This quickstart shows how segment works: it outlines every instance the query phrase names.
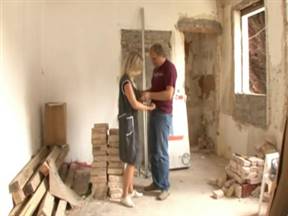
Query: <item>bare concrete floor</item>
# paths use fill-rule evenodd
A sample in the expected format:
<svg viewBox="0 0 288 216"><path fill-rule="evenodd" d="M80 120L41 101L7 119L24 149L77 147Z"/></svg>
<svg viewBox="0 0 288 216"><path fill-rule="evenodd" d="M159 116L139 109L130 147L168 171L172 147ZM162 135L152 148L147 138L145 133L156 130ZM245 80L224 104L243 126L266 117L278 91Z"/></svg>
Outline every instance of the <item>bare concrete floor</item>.
<svg viewBox="0 0 288 216"><path fill-rule="evenodd" d="M132 209L124 207L117 202L103 201L89 201L80 209L74 209L67 214L70 216L102 216L106 215L113 216L156 216L160 215L171 216L179 215L200 216L255 216L258 208L258 200L253 198L239 199L235 198L215 200L210 197L213 187L207 184L208 180L219 175L223 171L224 166L227 161L214 155L205 155L197 153L193 153L192 165L190 169L176 170L170 172L171 188L171 194L166 201L157 201L153 194L146 195L142 198L134 199L136 207ZM150 183L151 179L136 178L136 184L144 186Z"/></svg>

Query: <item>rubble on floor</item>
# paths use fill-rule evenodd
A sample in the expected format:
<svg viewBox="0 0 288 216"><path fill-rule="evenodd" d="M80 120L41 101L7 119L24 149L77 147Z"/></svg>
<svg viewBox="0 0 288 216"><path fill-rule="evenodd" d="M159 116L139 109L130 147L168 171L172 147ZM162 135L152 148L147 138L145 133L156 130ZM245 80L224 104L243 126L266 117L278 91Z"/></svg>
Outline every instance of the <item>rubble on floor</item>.
<svg viewBox="0 0 288 216"><path fill-rule="evenodd" d="M248 157L241 155L237 154L233 154L232 158L229 163L225 168L225 172L222 176L217 179L210 181L210 185L211 184L218 187L218 190L213 191L212 198L218 199L224 197L230 197L234 196L240 198L244 198L250 196L253 191L260 185L262 178L264 166L264 160L260 158L254 157Z"/></svg>
<svg viewBox="0 0 288 216"><path fill-rule="evenodd" d="M87 163L77 163L79 162L73 164L75 164L75 172L73 180L72 189L80 196L85 197L89 195L90 190L89 186L90 180L91 166L86 164Z"/></svg>
<svg viewBox="0 0 288 216"><path fill-rule="evenodd" d="M277 152L277 149L272 139L270 138L266 138L264 143L256 148L256 156L250 157L238 154L233 154L231 159L228 164L225 168L225 173L217 179L212 179L209 183L219 189L213 191L212 196L213 198L218 199L225 197L231 197L244 198L249 196L258 197L260 196L260 188L262 180L264 168L264 163L265 155L270 153ZM264 201L268 201L270 196L270 189L268 184L268 191L264 193Z"/></svg>
<svg viewBox="0 0 288 216"><path fill-rule="evenodd" d="M266 139L263 145L260 145L256 147L256 156L260 158L263 158L264 159L266 154L277 152L278 152L277 148L275 144L271 138L266 138Z"/></svg>

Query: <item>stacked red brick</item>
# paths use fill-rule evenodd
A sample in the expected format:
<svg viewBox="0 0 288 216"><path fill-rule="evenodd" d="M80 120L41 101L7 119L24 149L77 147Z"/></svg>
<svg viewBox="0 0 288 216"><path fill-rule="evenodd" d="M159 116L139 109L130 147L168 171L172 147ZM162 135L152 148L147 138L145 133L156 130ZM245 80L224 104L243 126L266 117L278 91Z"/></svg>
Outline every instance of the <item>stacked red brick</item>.
<svg viewBox="0 0 288 216"><path fill-rule="evenodd" d="M108 189L107 180L107 135L109 126L105 123L101 123L99 124L95 124L93 129L92 127L92 138L93 156L93 160L91 172L91 178L90 183L91 181L92 185L93 190L92 190L94 198L99 199L105 199L107 196Z"/></svg>
<svg viewBox="0 0 288 216"><path fill-rule="evenodd" d="M264 161L262 158L252 157L248 157L236 154L233 154L232 158L229 163L225 168L226 172L224 176L218 179L214 182L220 189L213 192L213 198L220 198L224 196L229 197L235 196L239 198L247 197L251 195L252 191L261 183L264 167Z"/></svg>
<svg viewBox="0 0 288 216"><path fill-rule="evenodd" d="M260 158L254 157L245 157L240 155L234 154L228 165L225 169L228 176L234 179L240 184L248 183L249 184L253 185L261 183L263 173L264 165L264 160Z"/></svg>
<svg viewBox="0 0 288 216"><path fill-rule="evenodd" d="M119 155L119 133L118 129L110 129L109 133L108 144L108 180L109 194L110 198L115 199L116 199L120 198L122 194L123 177L123 164L120 160Z"/></svg>

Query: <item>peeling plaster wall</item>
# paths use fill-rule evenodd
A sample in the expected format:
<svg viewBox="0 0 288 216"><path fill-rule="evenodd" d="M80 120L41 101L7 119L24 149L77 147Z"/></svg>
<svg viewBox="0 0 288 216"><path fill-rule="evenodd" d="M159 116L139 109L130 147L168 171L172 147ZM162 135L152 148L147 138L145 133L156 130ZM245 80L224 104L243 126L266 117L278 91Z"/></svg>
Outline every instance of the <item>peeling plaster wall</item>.
<svg viewBox="0 0 288 216"><path fill-rule="evenodd" d="M274 137L279 149L281 145L283 127L286 114L287 104L287 72L285 69L285 59L288 59L285 55L284 9L284 0L265 0L266 16L266 38L267 60L267 121L268 123L267 128L262 129L249 124L239 123L233 116L233 111L235 106L234 87L233 85L234 81L233 49L232 26L232 7L241 2L240 0L235 0L231 1L227 0L223 1L223 5L219 4L218 9L223 11L224 16L222 20L224 32L223 35L223 42L221 57L223 61L219 80L220 86L219 98L221 102L219 106L220 110L219 118L218 137L217 142L218 146L217 150L218 154L229 157L233 151L234 152L253 154L256 145L263 144L265 136Z"/></svg>
<svg viewBox="0 0 288 216"><path fill-rule="evenodd" d="M217 35L213 34L193 33L185 33L186 73L186 81L185 86L187 97L187 105L189 125L190 145L196 145L198 137L203 133L203 129L207 131L207 135L212 139L215 144L216 140L216 130L217 126L216 121L217 116L216 113L216 86L215 79L216 75L217 53ZM202 118L204 118L206 124L202 125Z"/></svg>

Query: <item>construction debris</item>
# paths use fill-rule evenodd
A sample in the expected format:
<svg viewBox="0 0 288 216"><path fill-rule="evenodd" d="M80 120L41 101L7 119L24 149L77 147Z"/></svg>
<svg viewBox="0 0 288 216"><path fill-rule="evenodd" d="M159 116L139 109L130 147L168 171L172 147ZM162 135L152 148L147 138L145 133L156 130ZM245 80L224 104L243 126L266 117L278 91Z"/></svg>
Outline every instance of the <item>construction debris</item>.
<svg viewBox="0 0 288 216"><path fill-rule="evenodd" d="M55 145L53 146L43 146L39 151L16 176L9 185L9 189L12 195L13 200L15 205L9 214L9 216L30 215L51 215L52 210L57 208L58 203L60 203L62 199L55 195L53 191L53 180L53 176L58 176L58 170L63 162L68 152L68 145L63 145L59 146ZM66 206L62 210L59 215L65 215ZM65 185L61 187L64 191L66 187ZM59 182L55 185L60 186L57 184L62 182L60 179Z"/></svg>
<svg viewBox="0 0 288 216"><path fill-rule="evenodd" d="M273 143L272 139L266 138L265 142L263 142L265 143L256 147L256 156L260 158L264 159L266 154L277 152L278 152L276 147L275 143Z"/></svg>
<svg viewBox="0 0 288 216"><path fill-rule="evenodd" d="M77 167L75 171L75 174L73 183L72 188L77 194L81 196L85 196L88 195L89 189L90 175L91 171L91 167L81 164L77 164Z"/></svg>
<svg viewBox="0 0 288 216"><path fill-rule="evenodd" d="M248 183L253 185L261 183L263 173L264 165L264 160L260 158L254 157L246 157L241 155L235 154L233 154L232 158L229 163L225 168L227 175L231 178L235 180L240 184Z"/></svg>
<svg viewBox="0 0 288 216"><path fill-rule="evenodd" d="M218 199L224 197L224 195L227 197L231 197L236 196L234 197L242 198L250 196L253 191L259 186L262 180L263 171L264 167L264 161L262 158L254 157L248 157L241 155L237 154L233 154L232 158L229 163L225 168L225 174L224 174L215 180L209 182L220 189L213 191L212 198Z"/></svg>
<svg viewBox="0 0 288 216"><path fill-rule="evenodd" d="M224 193L223 190L220 189L218 190L213 191L212 197L216 199L219 199L224 197Z"/></svg>
<svg viewBox="0 0 288 216"><path fill-rule="evenodd" d="M61 179L58 173L55 163L52 161L49 165L50 169L49 178L49 190L51 193L51 194L68 202L73 207L80 207L82 204L82 200L80 196L74 191L64 183Z"/></svg>

